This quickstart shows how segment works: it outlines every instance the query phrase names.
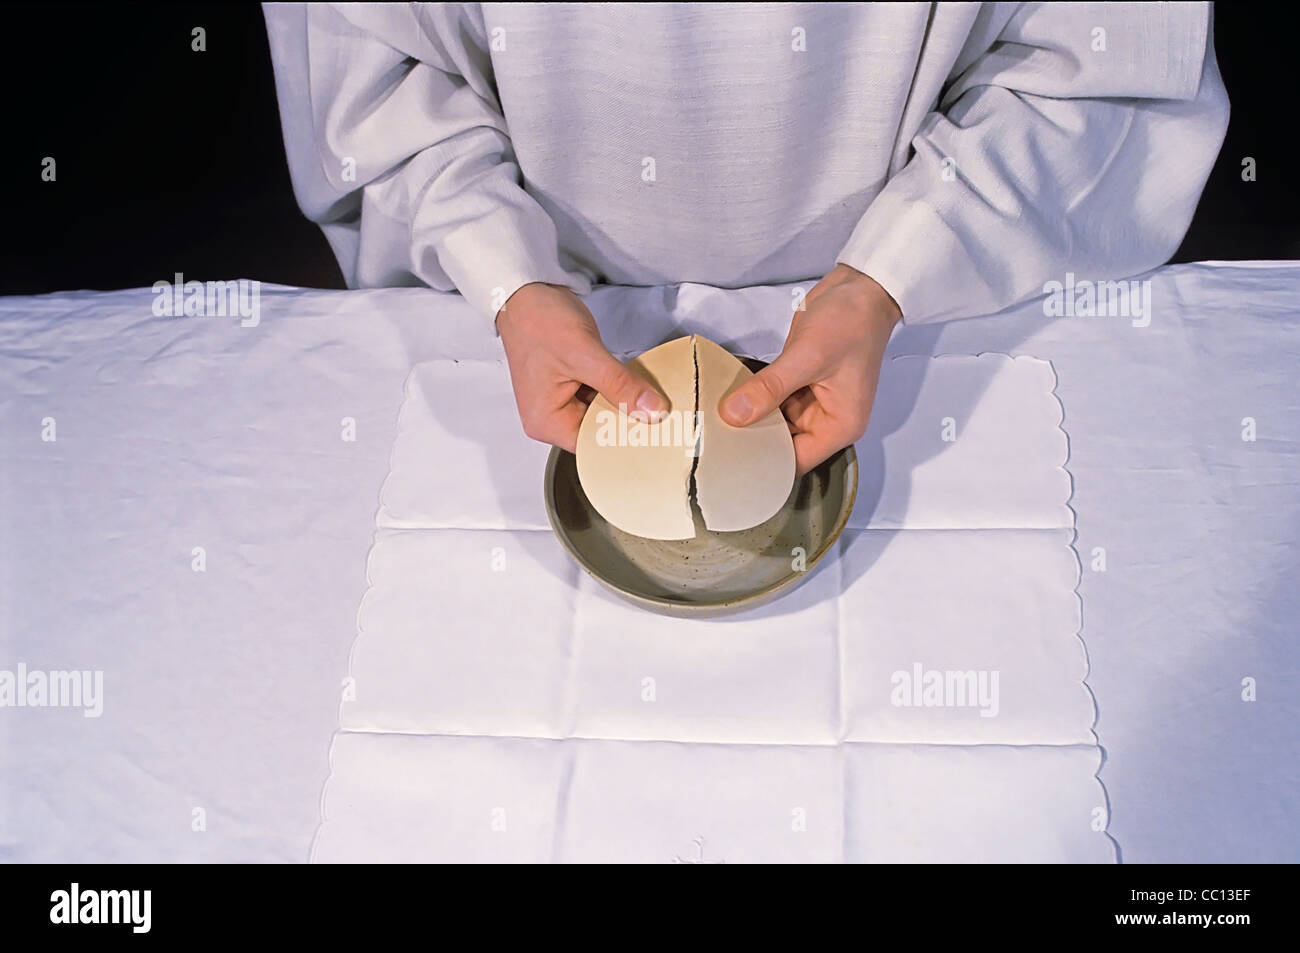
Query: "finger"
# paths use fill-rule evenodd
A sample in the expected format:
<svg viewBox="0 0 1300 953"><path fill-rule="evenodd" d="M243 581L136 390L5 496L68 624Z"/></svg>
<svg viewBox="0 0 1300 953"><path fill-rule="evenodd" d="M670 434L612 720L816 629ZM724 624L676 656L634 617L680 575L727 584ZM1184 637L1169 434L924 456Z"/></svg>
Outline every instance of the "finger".
<svg viewBox="0 0 1300 953"><path fill-rule="evenodd" d="M556 414L555 423L557 430L554 438L550 442L554 445L575 454L578 433L589 407L578 399L573 398Z"/></svg>
<svg viewBox="0 0 1300 953"><path fill-rule="evenodd" d="M797 391L782 404L782 411L794 432L812 429L813 419L820 410L820 406L811 388L804 387Z"/></svg>
<svg viewBox="0 0 1300 953"><path fill-rule="evenodd" d="M800 478L840 450L854 442L853 436L847 429L835 427L824 427L817 430L797 433L793 435L796 460L796 472Z"/></svg>
<svg viewBox="0 0 1300 953"><path fill-rule="evenodd" d="M589 407L575 397L555 411L549 411L540 417L524 421L524 432L532 439L553 445L570 452L576 452L576 442L579 429Z"/></svg>
<svg viewBox="0 0 1300 953"><path fill-rule="evenodd" d="M755 374L752 378L723 398L719 407L719 412L723 420L733 426L744 426L762 418L778 408L795 392L811 383L813 379L813 369L788 352L784 352L775 361Z"/></svg>
<svg viewBox="0 0 1300 953"><path fill-rule="evenodd" d="M593 387L612 404L630 414L638 412L654 423L662 419L670 408L668 399L652 384L634 370L618 361L601 347L596 353L588 356L586 362L577 369L583 383Z"/></svg>

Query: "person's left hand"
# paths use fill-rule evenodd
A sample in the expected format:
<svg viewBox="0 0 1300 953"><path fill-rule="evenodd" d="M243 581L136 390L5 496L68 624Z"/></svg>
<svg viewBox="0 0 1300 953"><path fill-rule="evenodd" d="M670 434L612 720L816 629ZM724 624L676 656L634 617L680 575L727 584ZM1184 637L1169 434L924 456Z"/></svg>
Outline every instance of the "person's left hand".
<svg viewBox="0 0 1300 953"><path fill-rule="evenodd" d="M902 313L892 298L873 278L840 263L805 295L805 310L796 311L782 352L772 363L726 397L718 408L723 419L734 426L744 426L780 407L788 420L793 437L798 475L803 475L838 451L859 439L867 430L887 342Z"/></svg>

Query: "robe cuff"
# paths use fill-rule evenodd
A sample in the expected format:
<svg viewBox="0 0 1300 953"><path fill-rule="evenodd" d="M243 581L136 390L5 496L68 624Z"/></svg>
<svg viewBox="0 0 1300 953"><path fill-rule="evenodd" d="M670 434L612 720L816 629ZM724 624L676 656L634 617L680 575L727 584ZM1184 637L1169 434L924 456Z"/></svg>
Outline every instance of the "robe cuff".
<svg viewBox="0 0 1300 953"><path fill-rule="evenodd" d="M971 316L971 305L985 294L989 276L982 275L966 239L949 225L932 206L921 200L891 196L888 188L874 199L835 260L872 277L894 298L902 313L901 324L912 325Z"/></svg>
<svg viewBox="0 0 1300 953"><path fill-rule="evenodd" d="M591 281L580 273L566 270L559 262L555 225L540 207L528 209L505 205L447 231L437 242L426 243L413 239L412 262L416 275L424 280L428 264L436 263L473 308L495 324L495 317L507 299L524 285L537 282L566 286L581 296L591 290Z"/></svg>

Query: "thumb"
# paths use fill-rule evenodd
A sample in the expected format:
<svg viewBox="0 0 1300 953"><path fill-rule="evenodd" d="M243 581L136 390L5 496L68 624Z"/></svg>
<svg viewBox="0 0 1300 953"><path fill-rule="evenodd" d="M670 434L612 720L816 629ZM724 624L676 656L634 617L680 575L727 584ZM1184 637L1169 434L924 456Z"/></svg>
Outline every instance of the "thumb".
<svg viewBox="0 0 1300 953"><path fill-rule="evenodd" d="M808 375L793 372L792 362L783 354L722 400L718 411L724 421L733 426L744 426L762 418L776 410L796 391L810 383L811 378L805 379Z"/></svg>
<svg viewBox="0 0 1300 953"><path fill-rule="evenodd" d="M583 382L594 388L609 402L630 414L639 410L652 422L658 422L670 408L668 400L658 389L642 376L617 360L607 352L594 356L591 368L586 374Z"/></svg>

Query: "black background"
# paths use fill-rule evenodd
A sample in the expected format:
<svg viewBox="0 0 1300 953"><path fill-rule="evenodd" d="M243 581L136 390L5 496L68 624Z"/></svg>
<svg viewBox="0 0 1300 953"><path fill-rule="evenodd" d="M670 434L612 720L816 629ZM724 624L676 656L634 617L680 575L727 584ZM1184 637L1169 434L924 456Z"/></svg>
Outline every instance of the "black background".
<svg viewBox="0 0 1300 953"><path fill-rule="evenodd" d="M260 7L251 4L81 5L5 6L0 75L7 108L7 140L0 152L6 221L0 231L0 293L30 293L83 288L145 287L180 270L189 279L250 278L311 287L343 288L341 274L321 233L296 209L284 156L269 51ZM1294 128L1297 59L1292 24L1275 16L1282 5L1224 4L1215 8L1216 48L1233 109L1229 132L1188 234L1173 262L1218 259L1300 259L1300 184ZM1246 155L1257 159L1257 182L1242 182L1241 161ZM57 161L57 181L41 181L41 162L48 155ZM205 27L207 52L191 51L191 29Z"/></svg>
<svg viewBox="0 0 1300 953"><path fill-rule="evenodd" d="M214 866L141 864L121 867L50 865L0 873L0 917L6 943L16 949L64 949L69 942L118 948L152 941L174 945L190 937L225 946L283 940L296 948L319 944L346 949L411 934L433 937L451 928L487 925L491 936L510 945L537 945L537 924L554 920L579 891L613 916L650 925L639 932L684 934L735 945L772 937L774 929L807 932L805 912L721 918L695 904L665 902L614 885L615 876L570 866L539 882L530 870L492 868L436 872L427 865L363 865L340 890L340 873L332 866ZM1076 942L1128 935L1128 942L1185 949L1199 938L1217 950L1257 946L1286 933L1293 920L1293 871L1284 866L1247 865L889 865L887 870L844 870L818 891L840 896L874 937L913 937L927 949L949 939L959 948L1016 940L1040 944L1046 937L1067 936ZM151 889L152 931L138 936L125 926L50 924L51 894L76 882L83 890ZM749 891L774 910L789 891L783 876L767 870L713 867L714 875L698 884ZM1115 914L1249 914L1249 925L1116 925ZM1133 893L1178 890L1249 889L1244 901L1150 903L1131 900ZM427 876L438 878L436 896L416 885ZM580 916L570 916L575 931L586 933Z"/></svg>

